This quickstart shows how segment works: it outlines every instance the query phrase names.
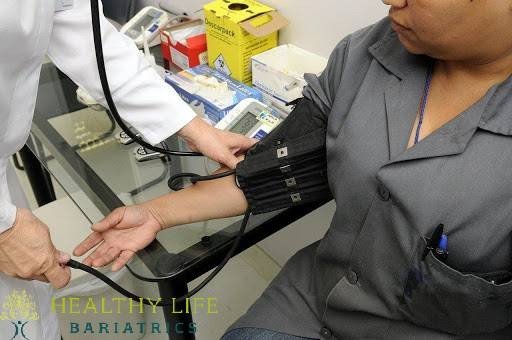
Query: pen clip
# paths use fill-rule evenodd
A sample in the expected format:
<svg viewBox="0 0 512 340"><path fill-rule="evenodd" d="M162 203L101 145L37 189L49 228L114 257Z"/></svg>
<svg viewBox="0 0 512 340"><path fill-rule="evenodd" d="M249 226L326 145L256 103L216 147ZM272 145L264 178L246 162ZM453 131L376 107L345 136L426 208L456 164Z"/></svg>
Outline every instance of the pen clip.
<svg viewBox="0 0 512 340"><path fill-rule="evenodd" d="M422 260L424 260L426 256L427 256L429 251L434 250L437 248L442 237L444 229L444 225L443 224L439 224L435 229L432 234L425 248Z"/></svg>

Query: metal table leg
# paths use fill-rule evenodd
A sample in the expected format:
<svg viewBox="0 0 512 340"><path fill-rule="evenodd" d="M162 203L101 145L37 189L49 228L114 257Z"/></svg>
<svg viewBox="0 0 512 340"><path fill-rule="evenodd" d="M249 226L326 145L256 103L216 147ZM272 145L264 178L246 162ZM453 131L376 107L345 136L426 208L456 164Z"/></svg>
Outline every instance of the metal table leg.
<svg viewBox="0 0 512 340"><path fill-rule="evenodd" d="M173 310L173 306L164 307L162 308L169 333L169 340L195 340L195 334L190 328L193 322L192 315L189 313L185 313L185 302L176 305ZM178 297L188 293L187 282L163 281L158 283L159 291L163 301L170 301L174 297ZM175 313L180 311L184 313Z"/></svg>
<svg viewBox="0 0 512 340"><path fill-rule="evenodd" d="M39 161L29 148L25 145L19 152L21 158L37 202L40 207L56 200L56 197L50 175L42 166Z"/></svg>

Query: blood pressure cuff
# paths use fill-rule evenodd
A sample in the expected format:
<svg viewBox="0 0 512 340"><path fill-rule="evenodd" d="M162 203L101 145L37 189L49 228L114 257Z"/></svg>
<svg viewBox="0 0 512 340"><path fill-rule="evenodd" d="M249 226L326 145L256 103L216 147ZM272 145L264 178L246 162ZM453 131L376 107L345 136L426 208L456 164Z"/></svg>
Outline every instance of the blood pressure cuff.
<svg viewBox="0 0 512 340"><path fill-rule="evenodd" d="M326 132L327 118L312 101L303 97L287 118L265 138L254 146L246 155L245 160L239 163L236 169L236 179L238 185L244 193L253 214L263 213L299 205L320 201L327 201L332 198L327 179L326 144Z"/></svg>

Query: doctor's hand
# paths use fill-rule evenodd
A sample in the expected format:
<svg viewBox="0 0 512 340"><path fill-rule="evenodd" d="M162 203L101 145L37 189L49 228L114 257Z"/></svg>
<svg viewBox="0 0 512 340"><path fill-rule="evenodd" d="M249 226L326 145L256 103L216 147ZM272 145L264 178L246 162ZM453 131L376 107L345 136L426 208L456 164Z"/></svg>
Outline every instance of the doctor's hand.
<svg viewBox="0 0 512 340"><path fill-rule="evenodd" d="M114 262L112 266L112 271L118 271L134 256L136 252L148 246L156 237L158 232L162 230L162 226L151 210L144 206L140 205L119 208L115 210L101 221L91 227L93 232L83 241L76 247L73 253L76 256L81 256L97 246L99 246L82 262L89 266L102 267Z"/></svg>
<svg viewBox="0 0 512 340"><path fill-rule="evenodd" d="M255 144L256 140L237 134L220 130L213 127L197 116L192 121L179 131L179 135L183 137L194 151L198 151L210 158L232 169L234 169L239 161L236 156L243 153Z"/></svg>
<svg viewBox="0 0 512 340"><path fill-rule="evenodd" d="M0 271L10 276L28 280L37 280L45 282L49 282L56 288L64 288L69 282L71 273L69 268L63 265L70 260L70 256L62 252L58 251L52 243L48 227L28 210L18 208L15 223L12 228L0 234Z"/></svg>

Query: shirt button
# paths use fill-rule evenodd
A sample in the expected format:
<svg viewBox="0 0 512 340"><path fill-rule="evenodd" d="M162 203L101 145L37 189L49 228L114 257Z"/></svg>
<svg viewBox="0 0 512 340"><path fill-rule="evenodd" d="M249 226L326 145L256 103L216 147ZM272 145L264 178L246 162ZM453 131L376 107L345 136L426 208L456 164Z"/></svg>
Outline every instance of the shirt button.
<svg viewBox="0 0 512 340"><path fill-rule="evenodd" d="M322 328L320 333L322 337L329 338L333 335L332 334L331 330L326 327L324 327Z"/></svg>
<svg viewBox="0 0 512 340"><path fill-rule="evenodd" d="M358 280L358 277L357 273L351 270L351 271L348 272L347 277L348 282L353 285L357 284Z"/></svg>
<svg viewBox="0 0 512 340"><path fill-rule="evenodd" d="M382 201L388 201L390 198L390 193L388 189L382 184L379 184L378 189L378 193Z"/></svg>

